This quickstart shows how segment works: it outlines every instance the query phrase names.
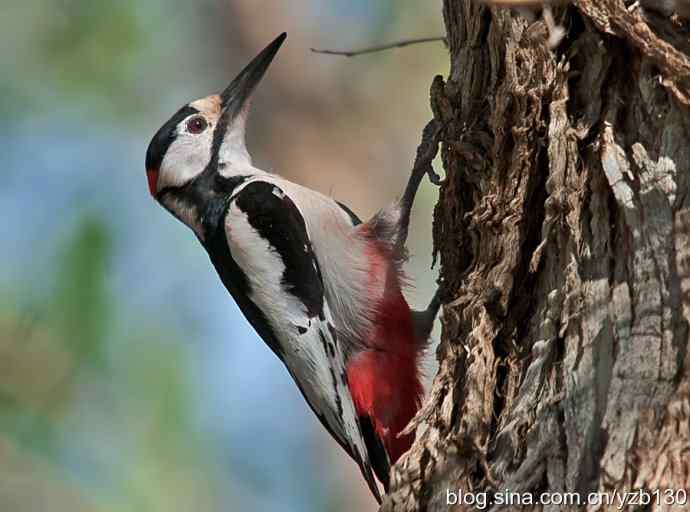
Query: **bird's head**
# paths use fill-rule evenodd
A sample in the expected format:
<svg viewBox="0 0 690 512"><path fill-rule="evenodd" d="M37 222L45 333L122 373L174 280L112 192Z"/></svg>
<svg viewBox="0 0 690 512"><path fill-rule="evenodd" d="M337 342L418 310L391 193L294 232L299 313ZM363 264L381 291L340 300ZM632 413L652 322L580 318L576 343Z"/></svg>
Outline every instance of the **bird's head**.
<svg viewBox="0 0 690 512"><path fill-rule="evenodd" d="M168 192L180 191L203 175L209 176L227 173L241 173L242 169L251 168L251 161L245 146L245 124L251 96L287 36L283 32L249 63L222 93L212 95L192 102L182 107L160 128L151 141L146 154L146 171L150 193L160 202Z"/></svg>

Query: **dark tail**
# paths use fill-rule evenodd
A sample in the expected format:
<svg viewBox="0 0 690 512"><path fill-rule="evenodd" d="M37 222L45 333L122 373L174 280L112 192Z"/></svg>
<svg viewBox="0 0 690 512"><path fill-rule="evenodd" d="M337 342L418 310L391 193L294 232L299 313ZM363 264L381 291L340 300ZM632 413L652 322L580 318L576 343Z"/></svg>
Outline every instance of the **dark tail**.
<svg viewBox="0 0 690 512"><path fill-rule="evenodd" d="M412 316L415 335L417 339L421 340L421 343L425 344L429 338L436 317L441 305L441 288L438 287L426 310L420 311L412 311Z"/></svg>

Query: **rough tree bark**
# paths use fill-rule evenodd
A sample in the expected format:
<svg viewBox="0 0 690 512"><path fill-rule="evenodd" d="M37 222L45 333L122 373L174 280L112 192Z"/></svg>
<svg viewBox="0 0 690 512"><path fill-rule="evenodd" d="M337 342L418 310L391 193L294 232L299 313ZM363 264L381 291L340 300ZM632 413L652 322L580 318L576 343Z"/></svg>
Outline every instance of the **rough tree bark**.
<svg viewBox="0 0 690 512"><path fill-rule="evenodd" d="M669 2L642 4L619 0L579 0L552 8L552 15L566 33L556 48L549 48L547 23L513 11L468 0L444 0L444 11L452 69L446 81L437 76L431 88L432 109L443 125L442 156L447 175L435 213L434 236L444 286L443 333L437 355L440 365L431 394L417 419L417 442L393 470L392 487L381 511L440 511L473 509L447 504L448 490L530 492L536 499L541 492L593 492L690 488L690 356L688 334L690 311L690 120L690 24L668 11ZM533 505L523 510L579 510L585 508Z"/></svg>

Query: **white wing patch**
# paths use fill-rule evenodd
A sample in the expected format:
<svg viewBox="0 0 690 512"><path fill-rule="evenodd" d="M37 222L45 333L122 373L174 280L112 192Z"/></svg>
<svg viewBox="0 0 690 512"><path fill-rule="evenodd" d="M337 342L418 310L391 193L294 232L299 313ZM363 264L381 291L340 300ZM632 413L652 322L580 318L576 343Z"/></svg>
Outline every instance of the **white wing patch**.
<svg viewBox="0 0 690 512"><path fill-rule="evenodd" d="M273 187L272 192L274 195L280 199L284 199L285 197L285 195L282 190L281 190L277 187Z"/></svg>
<svg viewBox="0 0 690 512"><path fill-rule="evenodd" d="M385 280L370 268L366 254L366 247L369 242L362 238L359 229L353 228L349 217L337 204L333 199L317 192L286 180L276 175L262 175L257 179L272 184L283 194L288 195L300 212L306 224L306 228L323 277L326 298L335 320L335 325L345 354L350 354L361 347L361 341L368 333L375 317L375 312L372 307L383 295L385 288ZM236 195L254 180L250 180L234 191Z"/></svg>
<svg viewBox="0 0 690 512"><path fill-rule="evenodd" d="M295 326L307 316L306 308L299 299L285 290L281 283L285 269L285 265L277 252L250 224L246 213L242 212L234 202L230 206L225 224L230 253L235 261L250 281L251 289L250 298L265 314L272 323L271 327L278 333L295 330Z"/></svg>
<svg viewBox="0 0 690 512"><path fill-rule="evenodd" d="M334 330L329 325L334 325L330 309L325 301L322 317L310 317L303 303L281 285L285 266L277 251L251 225L245 213L232 201L225 222L226 234L231 255L249 281L251 290L248 296L265 314L280 345L286 366L312 408L328 426L340 443L348 447L353 457L368 465L367 452L357 420L355 410L346 380L343 354Z"/></svg>

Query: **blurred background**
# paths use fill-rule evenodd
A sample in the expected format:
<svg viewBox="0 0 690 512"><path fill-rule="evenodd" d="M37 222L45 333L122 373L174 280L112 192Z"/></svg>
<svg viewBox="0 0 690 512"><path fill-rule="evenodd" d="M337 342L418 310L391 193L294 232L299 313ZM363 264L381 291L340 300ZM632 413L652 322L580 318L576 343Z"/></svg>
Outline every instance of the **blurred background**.
<svg viewBox="0 0 690 512"><path fill-rule="evenodd" d="M422 128L429 118L428 91L433 75L447 72L447 53L439 42L348 59L310 53L309 47L349 48L443 33L440 1L394 0L213 0L185 1L4 0L0 5L0 177L0 236L4 261L0 267L0 512L69 511L365 511L377 508L354 464L318 424L282 366L243 319L192 233L150 199L146 185L143 156L152 134L184 103L222 89L241 67L282 30L290 36L256 95L247 142L258 167L277 172L349 204L360 216L367 217L400 193L408 175ZM415 285L407 295L413 305L424 306L434 291L435 272L431 270L431 217L437 191L426 183L419 194L411 231L412 260L406 268Z"/></svg>

